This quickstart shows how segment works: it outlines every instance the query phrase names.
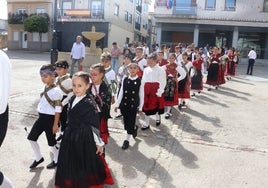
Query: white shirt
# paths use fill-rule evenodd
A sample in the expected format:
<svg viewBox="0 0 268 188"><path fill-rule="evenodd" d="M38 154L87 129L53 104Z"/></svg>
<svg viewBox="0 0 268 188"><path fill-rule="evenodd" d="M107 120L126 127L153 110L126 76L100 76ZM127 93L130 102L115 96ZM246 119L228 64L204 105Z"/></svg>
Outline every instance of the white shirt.
<svg viewBox="0 0 268 188"><path fill-rule="evenodd" d="M180 53L181 54L176 54L175 52L176 58L176 64L179 65L181 63L182 59L182 54Z"/></svg>
<svg viewBox="0 0 268 188"><path fill-rule="evenodd" d="M251 59L256 59L257 54L256 53L254 50L251 50L248 54L248 58Z"/></svg>
<svg viewBox="0 0 268 188"><path fill-rule="evenodd" d="M149 53L149 47L145 47L144 45L143 50L144 55L147 55L148 57Z"/></svg>
<svg viewBox="0 0 268 188"><path fill-rule="evenodd" d="M159 97L163 94L165 86L166 86L166 74L164 70L158 64L153 67L146 67L143 72L142 82L143 84L149 82L153 83L157 82L159 83L159 87L156 94Z"/></svg>
<svg viewBox="0 0 268 188"><path fill-rule="evenodd" d="M78 42L74 42L71 50L71 57L74 59L78 59L85 58L85 44L84 46L83 42L77 43Z"/></svg>
<svg viewBox="0 0 268 188"><path fill-rule="evenodd" d="M61 83L62 86L67 90L73 89L72 88L72 79L70 78L66 78L68 79L63 80ZM73 95L73 92L69 92L67 95L67 96L62 102L62 106L65 106L67 103L68 105L68 103L70 99ZM62 90L61 89L59 86L57 86L60 90L62 95L65 96L66 96L66 93ZM60 76L56 77L55 83L57 83L58 79L62 78L63 77L67 75L62 75L64 76L58 77Z"/></svg>
<svg viewBox="0 0 268 188"><path fill-rule="evenodd" d="M7 107L9 94L10 90L11 71L11 63L6 53L1 50L0 51L0 114L4 113Z"/></svg>
<svg viewBox="0 0 268 188"><path fill-rule="evenodd" d="M138 65L141 71L142 70L143 71L146 66L147 68L147 60L143 58L138 62ZM141 59L136 57L134 60L135 61L139 61L137 60Z"/></svg>
<svg viewBox="0 0 268 188"><path fill-rule="evenodd" d="M111 70L105 73L105 77L106 77L108 83L108 87L113 87L111 85L113 80L113 82L116 82L116 75L113 69L111 69ZM115 96L116 95L116 91L113 91L112 89L112 96ZM105 70L109 69L110 67L110 65L107 69L106 67ZM113 86L116 87L116 86L117 85Z"/></svg>
<svg viewBox="0 0 268 188"><path fill-rule="evenodd" d="M180 76L176 79L179 81L180 81L184 79L186 75L186 73L185 69L180 66L177 66L176 69ZM163 67L162 65L162 67L165 72L167 68L165 64ZM167 76L172 76L172 77L174 76L170 74L170 75Z"/></svg>
<svg viewBox="0 0 268 188"><path fill-rule="evenodd" d="M39 113L51 115L55 115L55 113L61 113L62 109L62 107L60 106L54 106L56 107L51 106L47 100L46 99L44 95L43 94L38 104L37 110ZM62 96L61 92L59 88L55 87L55 88L50 89L47 93L49 97L52 101L57 101L57 100L61 101L62 97ZM44 92L44 89L43 90Z"/></svg>
<svg viewBox="0 0 268 188"><path fill-rule="evenodd" d="M117 78L117 82L120 83L122 82L123 78L127 76L126 71L128 72L127 66L125 65L121 65L123 66L120 66L118 71Z"/></svg>
<svg viewBox="0 0 268 188"><path fill-rule="evenodd" d="M142 111L142 109L144 102L144 89L141 88L143 88L143 84L141 83L139 91L139 97L140 101L139 105L138 109L139 107L139 111ZM117 98L117 99L115 103L115 107L119 107L120 104L123 97L123 83L124 83L123 81ZM128 78L132 80L135 80L139 77L137 76L133 77L129 76Z"/></svg>

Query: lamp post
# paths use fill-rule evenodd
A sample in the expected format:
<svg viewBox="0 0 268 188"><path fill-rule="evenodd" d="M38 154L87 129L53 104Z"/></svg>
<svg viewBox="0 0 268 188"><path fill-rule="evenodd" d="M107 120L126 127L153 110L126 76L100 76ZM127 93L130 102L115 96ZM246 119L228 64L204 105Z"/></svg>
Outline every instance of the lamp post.
<svg viewBox="0 0 268 188"><path fill-rule="evenodd" d="M57 61L58 57L57 40L57 29L56 31L57 25L57 0L54 0L53 3L53 29L52 40L52 44L50 52L51 59L49 60L51 60L51 64L53 64Z"/></svg>

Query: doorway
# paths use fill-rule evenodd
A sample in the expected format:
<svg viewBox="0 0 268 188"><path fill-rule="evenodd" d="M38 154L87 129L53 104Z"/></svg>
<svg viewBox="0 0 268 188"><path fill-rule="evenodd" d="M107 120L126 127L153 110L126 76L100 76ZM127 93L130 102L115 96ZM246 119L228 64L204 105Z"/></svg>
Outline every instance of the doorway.
<svg viewBox="0 0 268 188"><path fill-rule="evenodd" d="M27 32L22 32L22 48L25 49L27 48Z"/></svg>

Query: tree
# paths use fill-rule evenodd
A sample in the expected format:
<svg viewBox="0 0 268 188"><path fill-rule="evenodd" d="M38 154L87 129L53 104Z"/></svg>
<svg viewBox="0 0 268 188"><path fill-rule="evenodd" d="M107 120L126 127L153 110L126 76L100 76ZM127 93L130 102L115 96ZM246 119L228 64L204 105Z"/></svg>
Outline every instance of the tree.
<svg viewBox="0 0 268 188"><path fill-rule="evenodd" d="M47 33L48 31L49 22L49 18L47 14L33 14L28 17L28 18L23 21L24 26L24 30L28 32L32 33L36 32L39 33L39 37L40 49L41 52L42 42L42 33Z"/></svg>

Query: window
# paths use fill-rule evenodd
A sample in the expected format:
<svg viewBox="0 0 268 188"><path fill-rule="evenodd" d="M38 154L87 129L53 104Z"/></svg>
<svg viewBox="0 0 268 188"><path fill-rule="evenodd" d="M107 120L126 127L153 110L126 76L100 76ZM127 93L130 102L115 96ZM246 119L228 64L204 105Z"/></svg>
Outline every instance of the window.
<svg viewBox="0 0 268 188"><path fill-rule="evenodd" d="M264 0L263 10L264 12L268 12L268 0Z"/></svg>
<svg viewBox="0 0 268 188"><path fill-rule="evenodd" d="M234 11L235 9L236 4L236 0L225 0L225 10L230 11Z"/></svg>
<svg viewBox="0 0 268 188"><path fill-rule="evenodd" d="M128 19L128 11L125 11L125 20L127 23Z"/></svg>
<svg viewBox="0 0 268 188"><path fill-rule="evenodd" d="M146 29L147 31L148 26L148 22L145 20L143 20L143 26L142 24L143 29Z"/></svg>
<svg viewBox="0 0 268 188"><path fill-rule="evenodd" d="M25 8L19 8L18 7L17 12L19 15L26 14L27 13Z"/></svg>
<svg viewBox="0 0 268 188"><path fill-rule="evenodd" d="M140 14L138 14L136 13L135 23L140 24L141 23L141 19Z"/></svg>
<svg viewBox="0 0 268 188"><path fill-rule="evenodd" d="M38 14L46 13L46 10L43 8L37 8L36 11L37 15Z"/></svg>
<svg viewBox="0 0 268 188"><path fill-rule="evenodd" d="M19 32L18 31L14 31L13 34L13 41L18 41L19 39Z"/></svg>
<svg viewBox="0 0 268 188"><path fill-rule="evenodd" d="M35 32L33 34L33 41L35 42L39 42L39 33ZM48 42L48 33L42 33L42 42Z"/></svg>
<svg viewBox="0 0 268 188"><path fill-rule="evenodd" d="M132 14L130 13L128 13L128 22L131 23L132 23Z"/></svg>
<svg viewBox="0 0 268 188"><path fill-rule="evenodd" d="M101 17L102 15L102 2L100 1L92 1L91 10L92 16L95 17Z"/></svg>
<svg viewBox="0 0 268 188"><path fill-rule="evenodd" d="M127 11L125 11L125 21L129 23L132 23L132 14Z"/></svg>
<svg viewBox="0 0 268 188"><path fill-rule="evenodd" d="M135 29L140 30L141 22L141 18L140 14L136 12L135 15Z"/></svg>
<svg viewBox="0 0 268 188"><path fill-rule="evenodd" d="M205 9L208 10L215 10L216 6L216 0L206 0Z"/></svg>
<svg viewBox="0 0 268 188"><path fill-rule="evenodd" d="M115 8L114 15L119 16L119 5L117 4L115 4Z"/></svg>

